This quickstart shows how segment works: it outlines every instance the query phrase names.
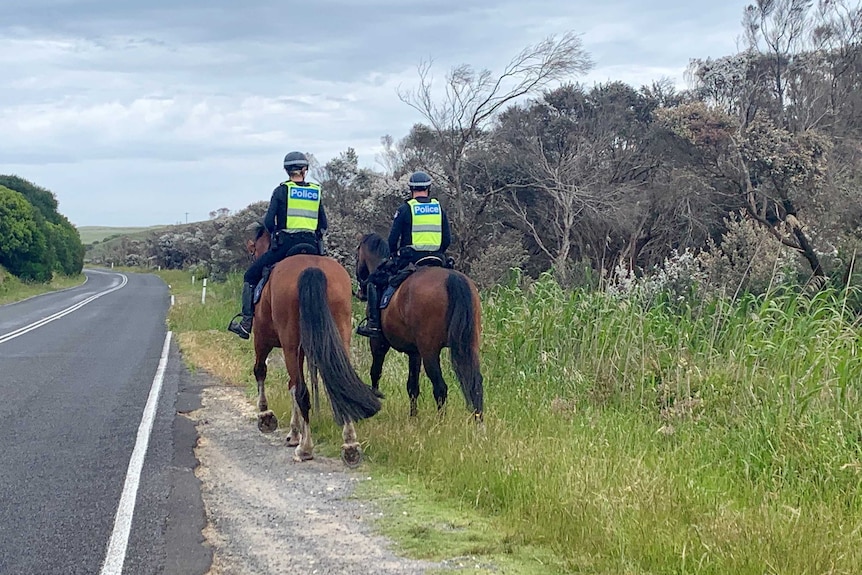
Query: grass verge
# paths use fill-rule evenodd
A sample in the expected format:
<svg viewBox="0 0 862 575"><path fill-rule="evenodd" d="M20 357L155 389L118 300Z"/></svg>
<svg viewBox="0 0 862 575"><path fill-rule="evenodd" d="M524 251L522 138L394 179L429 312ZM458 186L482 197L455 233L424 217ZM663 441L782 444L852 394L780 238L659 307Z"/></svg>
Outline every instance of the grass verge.
<svg viewBox="0 0 862 575"><path fill-rule="evenodd" d="M76 276L69 276L55 275L51 282L45 283L35 283L23 282L0 267L0 305L22 300L45 293L73 287L80 285L87 279L82 273Z"/></svg>
<svg viewBox="0 0 862 575"><path fill-rule="evenodd" d="M503 288L484 294L482 363L486 384L486 425L483 432L471 425L452 373L447 370L451 390L447 412L437 415L425 376L418 418L407 418L406 361L398 354L389 355L383 374L384 410L356 428L367 452L367 470L377 481L365 483L363 497L376 498L387 511L379 524L410 556L454 559L475 573L719 574L808 573L853 574L862 567L862 403L860 399L862 322L848 310L846 294L827 292L812 296L789 294L737 301L661 302L649 307L595 293L563 291L547 278L526 288ZM178 301L169 318L190 363L255 392L251 374L252 346L223 330L238 308L240 279L209 286L206 306L187 275L165 272ZM340 434L325 409L311 421L319 449L332 453L340 443ZM365 339L356 337L351 350L357 370L367 379L370 360ZM279 416L289 414L289 395L268 396ZM284 370L272 369L267 390L284 389Z"/></svg>

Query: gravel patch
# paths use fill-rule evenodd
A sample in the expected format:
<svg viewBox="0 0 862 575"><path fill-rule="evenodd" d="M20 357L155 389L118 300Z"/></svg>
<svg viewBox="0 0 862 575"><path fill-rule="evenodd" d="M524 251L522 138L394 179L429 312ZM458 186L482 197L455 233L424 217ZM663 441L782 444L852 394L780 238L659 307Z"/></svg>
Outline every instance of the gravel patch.
<svg viewBox="0 0 862 575"><path fill-rule="evenodd" d="M440 569L444 565L400 557L394 554L387 539L375 534L370 522L381 515L372 504L350 498L357 484L370 479L361 470L349 471L340 460L316 456L315 460L299 463L292 461L293 448L285 447L283 430L266 436L256 429L256 410L246 399L242 388L226 386L205 387L201 394L202 408L188 415L195 421L200 437L195 451L200 464L196 472L202 483L202 494L208 522L203 534L213 550L213 563L208 575L224 575L300 573L311 575L346 574L421 574L432 568Z"/></svg>

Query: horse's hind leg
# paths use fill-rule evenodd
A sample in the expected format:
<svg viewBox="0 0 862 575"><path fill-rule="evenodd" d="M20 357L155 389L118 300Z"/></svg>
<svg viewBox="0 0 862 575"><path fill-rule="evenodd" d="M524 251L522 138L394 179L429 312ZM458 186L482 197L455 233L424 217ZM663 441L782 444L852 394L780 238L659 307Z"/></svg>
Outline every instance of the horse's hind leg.
<svg viewBox="0 0 862 575"><path fill-rule="evenodd" d="M362 451L361 446L357 440L356 432L353 422L348 419L344 424L343 431L342 460L349 468L357 467L362 461Z"/></svg>
<svg viewBox="0 0 862 575"><path fill-rule="evenodd" d="M295 450L294 458L297 462L313 459L313 443L310 430L310 394L304 380L302 369L303 355L302 351L297 349L296 353L289 353L285 351L285 359L290 381L290 387L294 403L293 420L299 410L298 427L300 431L298 444ZM294 432L294 424L292 423L291 436Z"/></svg>
<svg viewBox="0 0 862 575"><path fill-rule="evenodd" d="M299 445L301 441L303 432L302 423L304 419L302 413L300 403L304 401L308 401L308 388L303 377L291 390L292 404L292 411L290 423L290 430L286 440L286 445L290 447L295 447ZM313 365L309 364L314 386L316 386L317 371ZM302 349L300 349L298 354L303 355ZM307 407L305 411L309 411L311 407ZM302 364L301 357L298 363Z"/></svg>
<svg viewBox="0 0 862 575"><path fill-rule="evenodd" d="M420 392L419 381L422 359L418 352L411 352L408 355L409 373L408 371L407 389L410 405L409 417L416 417L418 410L417 403Z"/></svg>
<svg viewBox="0 0 862 575"><path fill-rule="evenodd" d="M295 388L291 391L292 399L292 411L290 423L290 430L285 442L288 447L295 447L299 445L302 437L302 422L303 420L300 408L295 396Z"/></svg>
<svg viewBox="0 0 862 575"><path fill-rule="evenodd" d="M434 396L438 411L443 409L446 402L448 391L448 387L444 380L440 363L439 349L434 353L430 353L423 355L422 359L425 367L425 371L432 383Z"/></svg>
<svg viewBox="0 0 862 575"><path fill-rule="evenodd" d="M266 359L274 347L265 343L259 343L255 337L255 353L256 357L253 372L257 383L258 393L258 427L261 432L266 433L274 432L278 426L278 421L275 415L268 407L268 403L265 392L265 381L267 374L267 366Z"/></svg>
<svg viewBox="0 0 862 575"><path fill-rule="evenodd" d="M311 385L311 392L313 407L316 411L320 411L319 394L319 369L314 363L309 360L308 362L309 372L309 378Z"/></svg>

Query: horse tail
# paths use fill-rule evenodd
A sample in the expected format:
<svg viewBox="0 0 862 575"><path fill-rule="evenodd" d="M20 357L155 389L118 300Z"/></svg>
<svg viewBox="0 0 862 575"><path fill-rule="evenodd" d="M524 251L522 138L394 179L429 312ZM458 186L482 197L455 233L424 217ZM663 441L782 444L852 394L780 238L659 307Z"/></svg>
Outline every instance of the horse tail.
<svg viewBox="0 0 862 575"><path fill-rule="evenodd" d="M301 344L310 361L319 371L332 407L336 423L342 425L347 421L358 421L375 415L382 407L378 394L362 381L351 364L329 306L326 294L327 288L327 279L321 269L312 267L303 271L298 279L300 332Z"/></svg>
<svg viewBox="0 0 862 575"><path fill-rule="evenodd" d="M474 307L473 294L465 277L457 273L450 273L446 281L448 301L446 320L448 327L447 344L450 349L450 360L467 403L473 407L475 413L481 416L483 409L483 377L480 370L478 355L479 335L477 328L478 317Z"/></svg>

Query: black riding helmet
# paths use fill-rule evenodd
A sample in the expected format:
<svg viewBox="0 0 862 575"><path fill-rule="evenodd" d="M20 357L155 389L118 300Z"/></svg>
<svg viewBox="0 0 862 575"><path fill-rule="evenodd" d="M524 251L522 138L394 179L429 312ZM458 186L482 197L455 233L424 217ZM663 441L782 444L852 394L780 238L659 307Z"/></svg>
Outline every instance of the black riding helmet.
<svg viewBox="0 0 862 575"><path fill-rule="evenodd" d="M412 173L408 181L409 190L429 190L432 183L431 177L426 173L421 171L417 171Z"/></svg>
<svg viewBox="0 0 862 575"><path fill-rule="evenodd" d="M299 171L310 166L307 157L302 152L294 151L285 155L283 165L285 170L289 173Z"/></svg>

